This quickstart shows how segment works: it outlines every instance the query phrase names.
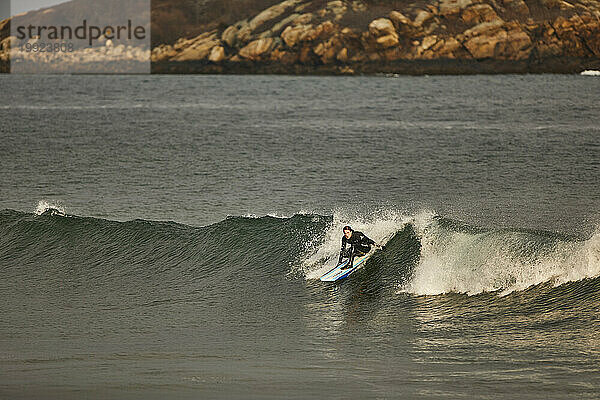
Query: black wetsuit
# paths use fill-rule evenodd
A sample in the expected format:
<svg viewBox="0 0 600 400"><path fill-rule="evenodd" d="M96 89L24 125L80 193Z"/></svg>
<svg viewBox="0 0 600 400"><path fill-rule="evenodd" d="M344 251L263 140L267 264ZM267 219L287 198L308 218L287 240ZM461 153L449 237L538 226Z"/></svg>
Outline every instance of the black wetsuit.
<svg viewBox="0 0 600 400"><path fill-rule="evenodd" d="M345 235L342 237L342 241L341 250L339 258L338 265L341 263L344 257L349 258L348 267L352 267L353 263L354 256L363 254L368 253L371 249L371 245L376 244L373 240L369 238L361 232L357 231L353 231L350 239L347 239ZM347 244L349 244L351 248L346 249Z"/></svg>

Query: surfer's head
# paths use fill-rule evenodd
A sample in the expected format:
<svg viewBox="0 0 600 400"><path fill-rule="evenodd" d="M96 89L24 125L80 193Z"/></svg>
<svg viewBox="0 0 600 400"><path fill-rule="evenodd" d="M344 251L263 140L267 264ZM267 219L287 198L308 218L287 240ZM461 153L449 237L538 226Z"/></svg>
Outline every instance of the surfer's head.
<svg viewBox="0 0 600 400"><path fill-rule="evenodd" d="M352 228L349 226L345 226L343 229L344 236L348 239L352 236L352 232L353 232Z"/></svg>

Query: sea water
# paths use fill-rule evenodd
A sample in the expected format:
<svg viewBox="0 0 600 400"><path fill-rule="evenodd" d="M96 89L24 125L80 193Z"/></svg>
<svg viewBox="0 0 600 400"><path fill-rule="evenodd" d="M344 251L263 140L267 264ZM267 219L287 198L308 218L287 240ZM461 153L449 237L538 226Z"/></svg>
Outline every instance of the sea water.
<svg viewBox="0 0 600 400"><path fill-rule="evenodd" d="M598 398L600 392L600 79L588 76L545 75L400 77L184 76L30 76L0 75L0 290L0 398L472 398ZM350 225L386 246L342 284L319 282L318 277L336 263L343 225Z"/></svg>

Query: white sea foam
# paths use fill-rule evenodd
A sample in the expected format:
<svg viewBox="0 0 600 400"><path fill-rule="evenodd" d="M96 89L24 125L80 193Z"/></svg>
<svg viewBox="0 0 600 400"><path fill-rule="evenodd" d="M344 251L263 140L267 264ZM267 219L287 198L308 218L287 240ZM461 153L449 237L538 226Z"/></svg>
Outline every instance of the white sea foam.
<svg viewBox="0 0 600 400"><path fill-rule="evenodd" d="M581 72L580 75L587 76L600 76L600 71L596 70L585 70Z"/></svg>
<svg viewBox="0 0 600 400"><path fill-rule="evenodd" d="M65 215L66 213L64 206L57 202L50 202L46 200L40 200L37 205L35 212L36 215L40 215L49 210L52 209L56 210L61 214Z"/></svg>
<svg viewBox="0 0 600 400"><path fill-rule="evenodd" d="M269 213L261 215L252 213L242 215L243 218L258 219L265 217L271 217L281 219L286 219L291 218L296 214L291 214L291 215L275 212L271 213ZM297 214L301 214L303 213L299 213Z"/></svg>
<svg viewBox="0 0 600 400"><path fill-rule="evenodd" d="M413 275L400 290L419 295L433 295L453 292L471 295L484 292L498 292L503 295L546 282L552 282L556 285L600 275L600 232L585 241L568 241L536 234L511 231L498 231L474 233L459 232L444 228L436 220L424 225L416 224L421 243L420 260L414 271Z"/></svg>

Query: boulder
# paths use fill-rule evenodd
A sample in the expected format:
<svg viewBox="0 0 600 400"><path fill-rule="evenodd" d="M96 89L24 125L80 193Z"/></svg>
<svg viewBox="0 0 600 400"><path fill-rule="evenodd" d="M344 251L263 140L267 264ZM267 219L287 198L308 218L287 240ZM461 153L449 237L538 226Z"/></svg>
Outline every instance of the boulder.
<svg viewBox="0 0 600 400"><path fill-rule="evenodd" d="M389 19L393 22L396 27L400 27L404 25L412 26L413 25L411 20L403 14L399 12L394 10L389 13Z"/></svg>
<svg viewBox="0 0 600 400"><path fill-rule="evenodd" d="M323 42L318 44L313 51L316 55L320 56L321 60L324 64L329 64L333 62L336 58L338 52L339 44L334 40L328 40L330 41Z"/></svg>
<svg viewBox="0 0 600 400"><path fill-rule="evenodd" d="M457 40L456 39L451 37L452 38L448 38L443 41L443 45L438 51L437 49L438 53L441 57L448 58L454 58L454 52L462 47L461 43Z"/></svg>
<svg viewBox="0 0 600 400"><path fill-rule="evenodd" d="M376 41L378 45L384 48L388 48L390 47L397 46L399 42L398 36L395 34L391 34L383 36L377 38Z"/></svg>
<svg viewBox="0 0 600 400"><path fill-rule="evenodd" d="M578 34L581 39L590 50L596 57L600 57L600 14L596 17L585 15L581 17L581 25L577 27Z"/></svg>
<svg viewBox="0 0 600 400"><path fill-rule="evenodd" d="M369 25L369 33L373 36L363 35L362 40L365 50L371 53L376 50L377 47L382 48L387 48L397 46L399 42L398 34L396 32L394 25L390 19L384 18L380 18L372 21Z"/></svg>
<svg viewBox="0 0 600 400"><path fill-rule="evenodd" d="M240 28L237 34L237 39L243 43L250 41L253 37L256 30L266 23L281 16L287 9L295 6L302 1L299 0L287 0L268 8L260 13L250 20L247 24Z"/></svg>
<svg viewBox="0 0 600 400"><path fill-rule="evenodd" d="M531 13L527 5L524 0L504 0L504 5L507 10L510 10L520 15L521 16L527 16Z"/></svg>
<svg viewBox="0 0 600 400"><path fill-rule="evenodd" d="M231 25L224 30L221 36L221 40L229 46L232 47L236 44L238 29L235 25Z"/></svg>
<svg viewBox="0 0 600 400"><path fill-rule="evenodd" d="M354 63L358 62L362 62L368 60L367 54L359 49L355 49L355 51L353 51L351 57L349 54L349 61Z"/></svg>
<svg viewBox="0 0 600 400"><path fill-rule="evenodd" d="M411 37L418 36L420 31L419 27L416 27L413 23L408 17L401 13L397 11L391 11L389 14L389 18L393 23L396 29L397 33L401 36L406 36Z"/></svg>
<svg viewBox="0 0 600 400"><path fill-rule="evenodd" d="M325 44L323 43L319 43L313 50L315 54L320 55L324 54L325 50Z"/></svg>
<svg viewBox="0 0 600 400"><path fill-rule="evenodd" d="M4 61L8 61L10 57L10 47L11 49L10 41L10 37L5 39L0 43L0 60Z"/></svg>
<svg viewBox="0 0 600 400"><path fill-rule="evenodd" d="M270 7L260 13L250 20L248 24L240 34L241 35L243 34L245 38L251 33L264 24L274 19L279 17L289 8L294 7L302 1L298 0L287 0L280 3Z"/></svg>
<svg viewBox="0 0 600 400"><path fill-rule="evenodd" d="M502 20L498 19L490 22L481 23L463 32L463 37L468 38L475 36L484 35L491 35L501 29L504 24Z"/></svg>
<svg viewBox="0 0 600 400"><path fill-rule="evenodd" d="M507 34L505 30L500 30L490 35L475 36L464 43L464 45L474 59L492 58L495 54L497 46L499 42L505 42L507 39Z"/></svg>
<svg viewBox="0 0 600 400"><path fill-rule="evenodd" d="M217 34L216 30L205 32L193 38L189 39L180 39L173 47L177 50L182 50L186 48L191 47L200 46L209 41L217 40Z"/></svg>
<svg viewBox="0 0 600 400"><path fill-rule="evenodd" d="M213 47L210 54L208 58L210 62L211 61L217 63L223 61L225 58L225 52L223 47L221 46L217 46Z"/></svg>
<svg viewBox="0 0 600 400"><path fill-rule="evenodd" d="M583 15L583 18L577 15L574 15L568 19L562 16L558 17L551 25L554 30L552 39L552 43L558 46L561 50L561 55L575 57L588 57L596 55L598 51L600 28L600 21L592 17Z"/></svg>
<svg viewBox="0 0 600 400"><path fill-rule="evenodd" d="M304 41L312 41L318 39L316 38L331 36L335 29L334 24L330 21L326 21L315 27L307 25L288 26L280 35L282 39L288 47L293 47L298 43Z"/></svg>
<svg viewBox="0 0 600 400"><path fill-rule="evenodd" d="M294 11L299 13L304 11L306 9L312 5L310 2L306 2L306 3L301 4L297 6L294 10Z"/></svg>
<svg viewBox="0 0 600 400"><path fill-rule="evenodd" d="M180 61L201 60L206 58L211 52L212 48L221 43L217 40L212 39L208 39L203 41L182 49L176 56L171 58L176 61Z"/></svg>
<svg viewBox="0 0 600 400"><path fill-rule="evenodd" d="M280 37L285 43L288 47L294 47L298 43L304 39L313 28L313 25L297 25L295 26L287 26L281 34Z"/></svg>
<svg viewBox="0 0 600 400"><path fill-rule="evenodd" d="M507 30L507 37L506 41L500 49L500 50L496 55L500 58L511 60L523 60L528 58L532 49L532 41L528 34L520 28Z"/></svg>
<svg viewBox="0 0 600 400"><path fill-rule="evenodd" d="M492 7L488 4L478 4L470 6L464 9L461 15L461 19L468 25L473 25L478 24L484 22L489 22L500 19Z"/></svg>
<svg viewBox="0 0 600 400"><path fill-rule="evenodd" d="M421 45L422 50L427 50L438 42L438 37L435 35L430 35L432 36L427 36L422 40Z"/></svg>
<svg viewBox="0 0 600 400"><path fill-rule="evenodd" d="M392 35L397 35L395 28L391 20L386 18L380 18L372 21L369 25L369 32L376 37L389 35L394 34Z"/></svg>
<svg viewBox="0 0 600 400"><path fill-rule="evenodd" d="M348 51L345 47L341 49L336 56L336 59L339 61L344 63L348 61Z"/></svg>
<svg viewBox="0 0 600 400"><path fill-rule="evenodd" d="M518 23L511 23L504 26L495 23L481 23L469 33L465 32L466 41L464 42L464 46L473 57L478 59L485 58L494 58L510 60L522 60L528 58L531 51L532 41L528 34L522 30Z"/></svg>
<svg viewBox="0 0 600 400"><path fill-rule="evenodd" d="M440 0L439 7L439 11L440 15L447 17L452 16L459 14L461 10L472 4L474 0Z"/></svg>
<svg viewBox="0 0 600 400"><path fill-rule="evenodd" d="M326 36L330 35L334 32L335 28L335 25L330 21L325 21L316 27L316 33L317 37L322 36Z"/></svg>
<svg viewBox="0 0 600 400"><path fill-rule="evenodd" d="M362 50L363 50L367 53L379 51L378 46L376 40L377 38L372 35L368 32L362 32L360 35L359 39L361 44Z"/></svg>
<svg viewBox="0 0 600 400"><path fill-rule="evenodd" d="M304 25L308 24L313 20L314 16L312 13L306 13L298 16L293 22L296 25Z"/></svg>
<svg viewBox="0 0 600 400"><path fill-rule="evenodd" d="M339 21L343 16L347 10L347 8L343 2L339 0L335 0L327 3L326 9L332 13L333 13L335 21Z"/></svg>
<svg viewBox="0 0 600 400"><path fill-rule="evenodd" d="M240 50L239 53L240 56L246 59L252 60L256 60L260 59L262 55L266 53L270 50L273 43L273 38L265 38L263 39L259 39L251 42Z"/></svg>
<svg viewBox="0 0 600 400"><path fill-rule="evenodd" d="M433 18L434 15L430 12L423 10L422 10L418 12L416 18L415 16L414 26L418 27L422 27L426 22Z"/></svg>

